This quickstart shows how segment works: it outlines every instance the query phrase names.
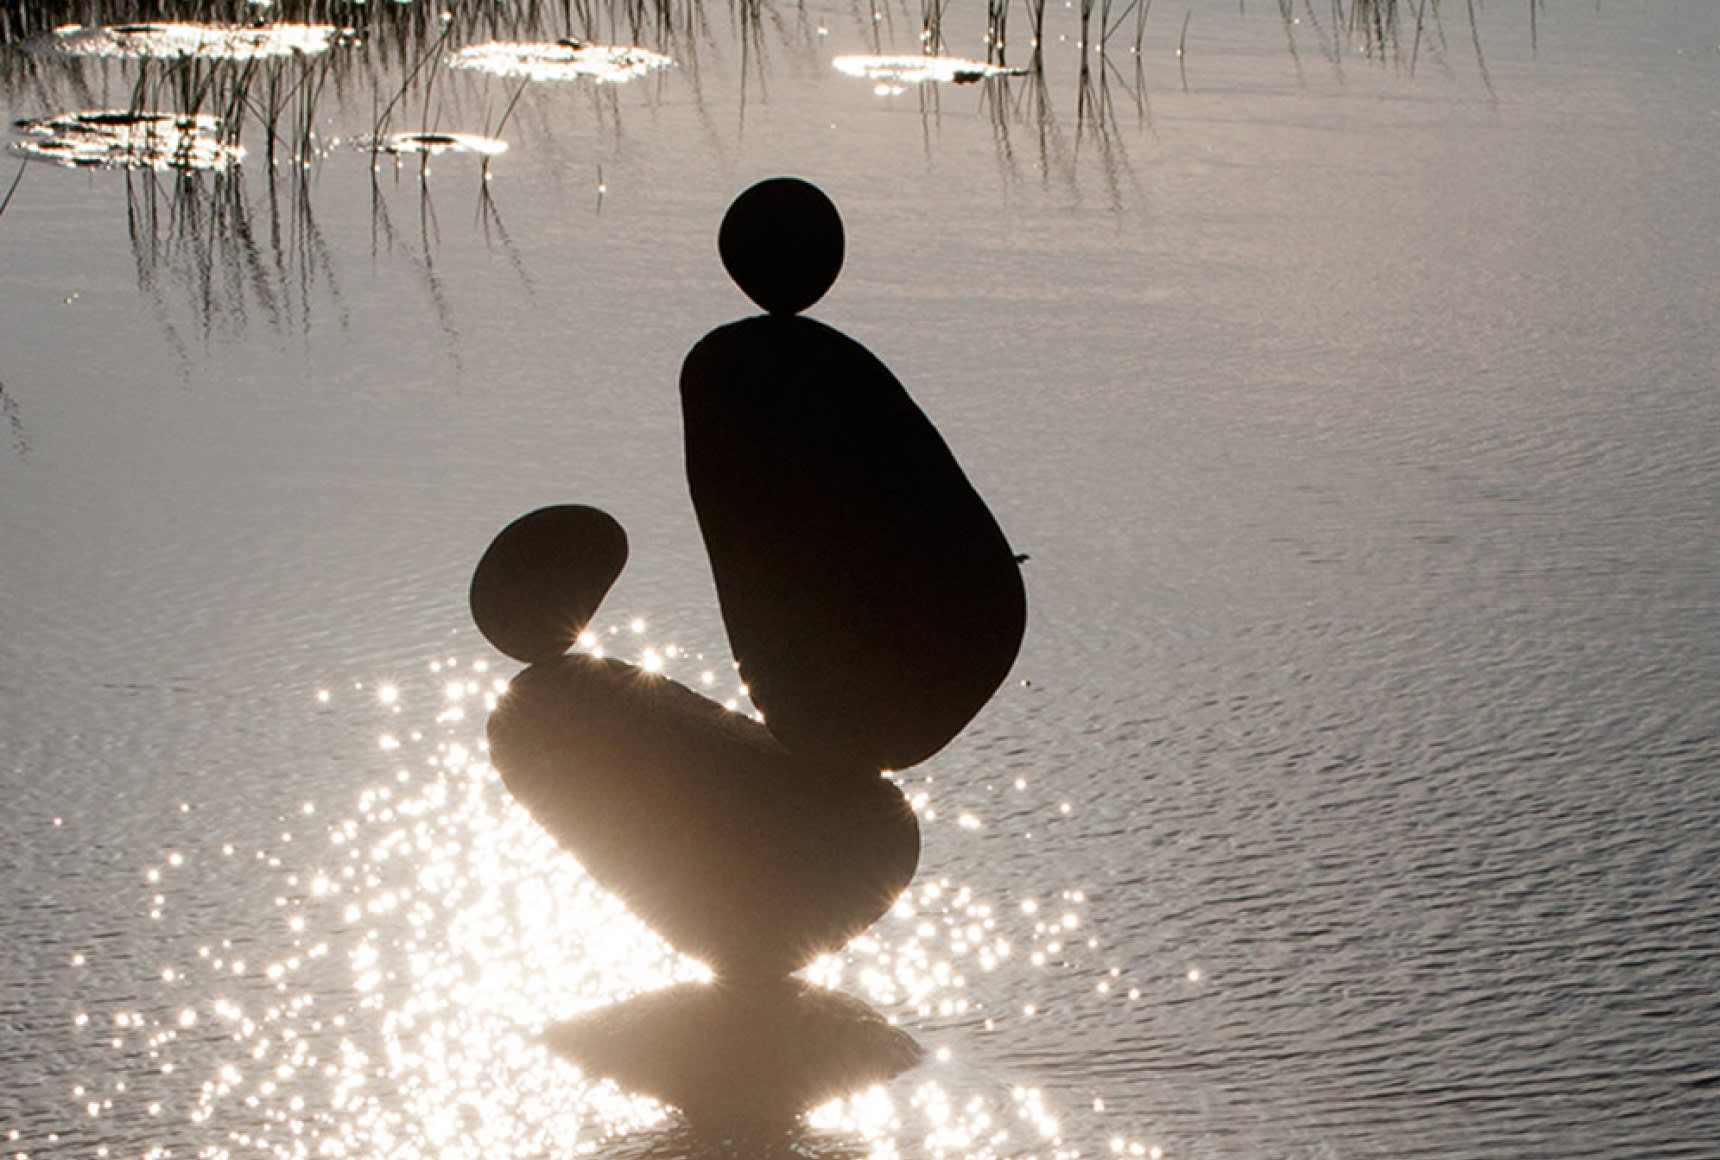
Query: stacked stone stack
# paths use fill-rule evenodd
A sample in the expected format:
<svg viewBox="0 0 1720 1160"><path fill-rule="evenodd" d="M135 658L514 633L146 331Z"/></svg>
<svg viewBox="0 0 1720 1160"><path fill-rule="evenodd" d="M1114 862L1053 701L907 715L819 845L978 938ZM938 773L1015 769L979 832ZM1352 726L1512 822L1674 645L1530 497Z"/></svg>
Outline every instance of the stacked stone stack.
<svg viewBox="0 0 1720 1160"><path fill-rule="evenodd" d="M587 870L676 948L705 963L730 989L768 987L851 940L885 913L913 877L921 845L915 815L888 771L905 770L946 746L985 704L1012 666L1025 626L1025 599L1016 556L937 431L888 369L855 340L802 315L834 282L845 254L842 221L827 196L807 182L781 177L752 186L733 203L718 234L721 260L742 290L767 313L712 330L686 357L681 378L687 475L730 643L762 723L620 661L568 652L626 562L627 540L618 523L594 507L546 507L512 523L480 560L470 591L474 619L495 647L526 664L489 721L490 757L509 790Z"/></svg>

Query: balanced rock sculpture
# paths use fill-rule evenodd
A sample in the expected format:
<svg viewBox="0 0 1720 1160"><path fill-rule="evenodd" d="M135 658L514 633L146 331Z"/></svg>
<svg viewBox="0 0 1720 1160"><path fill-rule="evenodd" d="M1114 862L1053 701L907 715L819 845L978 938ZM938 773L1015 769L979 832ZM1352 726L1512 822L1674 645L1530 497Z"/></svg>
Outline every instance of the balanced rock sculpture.
<svg viewBox="0 0 1720 1160"><path fill-rule="evenodd" d="M490 758L506 786L560 845L670 943L727 979L778 980L841 946L884 914L912 878L920 847L913 811L893 782L866 771L790 754L764 726L679 684L616 659L567 652L598 606L627 557L624 531L610 516L594 508L565 504L529 513L498 534L474 573L470 596L477 626L498 649L532 664L515 678L489 720ZM545 576L557 564L566 570L560 594Z"/></svg>
<svg viewBox="0 0 1720 1160"><path fill-rule="evenodd" d="M653 930L712 969L717 983L645 995L551 1028L550 1043L579 1064L708 1118L724 1110L778 1115L904 1070L920 1057L911 1039L867 1007L787 977L844 944L884 914L912 878L920 852L917 820L897 784L882 774L917 763L950 742L998 687L1019 649L1026 607L1015 554L941 438L888 369L854 340L798 314L824 294L841 268L843 225L828 198L806 182L782 177L753 186L732 205L719 234L720 257L741 288L769 313L715 329L687 357L681 378L689 482L734 654L764 723L728 710L680 684L617 660L568 652L625 563L628 543L619 523L595 508L565 504L524 515L498 534L473 575L469 601L478 627L498 649L526 664L489 718L490 756L506 787L552 836Z"/></svg>

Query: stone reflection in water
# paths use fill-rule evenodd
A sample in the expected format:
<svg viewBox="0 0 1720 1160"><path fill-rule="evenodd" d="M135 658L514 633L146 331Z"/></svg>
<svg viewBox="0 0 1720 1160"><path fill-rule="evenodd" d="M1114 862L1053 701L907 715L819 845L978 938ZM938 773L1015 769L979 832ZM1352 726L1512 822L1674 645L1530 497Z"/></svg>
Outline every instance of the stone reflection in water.
<svg viewBox="0 0 1720 1160"><path fill-rule="evenodd" d="M787 1127L801 1112L893 1078L922 1061L922 1050L909 1035L860 1000L796 979L742 985L695 983L675 985L550 1027L544 1042L576 1064L589 1065L625 1087L678 1107L694 1126Z"/></svg>

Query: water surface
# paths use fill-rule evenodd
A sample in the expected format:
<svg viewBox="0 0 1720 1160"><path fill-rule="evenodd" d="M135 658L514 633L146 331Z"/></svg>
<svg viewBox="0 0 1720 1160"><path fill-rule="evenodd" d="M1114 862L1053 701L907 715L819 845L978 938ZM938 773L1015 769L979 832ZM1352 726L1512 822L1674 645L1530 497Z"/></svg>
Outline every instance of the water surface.
<svg viewBox="0 0 1720 1160"><path fill-rule="evenodd" d="M1078 7L1047 10L1042 75L887 90L831 67L837 55L918 52L919 10L771 6L664 24L532 10L280 13L366 34L277 63L276 137L247 121L237 169L189 175L28 162L0 221L0 669L5 745L0 1125L12 1151L35 1155L662 1155L697 1151L651 1108L584 1081L529 1042L543 1024L688 971L548 850L481 762L482 699L508 671L467 624L463 587L489 536L522 511L553 501L600 504L629 527L635 554L603 613L616 651L733 696L717 609L681 475L676 370L700 334L749 310L715 261L714 228L730 197L759 176L798 172L828 189L848 221L849 266L816 314L877 352L936 421L1028 564L1030 632L1013 681L954 746L907 776L927 822L923 871L906 905L826 975L896 1017L934 1053L924 1068L819 1123L802 1147L844 1154L1276 1157L1710 1156L1719 1133L1712 1005L1719 963L1720 534L1716 176L1720 19L1708 4L1564 6L1442 6L1421 34L1341 29L1328 6L1212 3L1149 9L1137 68L1132 19L1082 77ZM172 64L45 55L9 44L1 71L7 121L128 107L142 71ZM447 67L435 52L569 38L660 51L676 64L620 84L501 77ZM380 154L355 143L387 132L502 138L506 153ZM984 61L984 11L946 13L942 52ZM1015 11L1006 63L1027 64L1029 21Z"/></svg>

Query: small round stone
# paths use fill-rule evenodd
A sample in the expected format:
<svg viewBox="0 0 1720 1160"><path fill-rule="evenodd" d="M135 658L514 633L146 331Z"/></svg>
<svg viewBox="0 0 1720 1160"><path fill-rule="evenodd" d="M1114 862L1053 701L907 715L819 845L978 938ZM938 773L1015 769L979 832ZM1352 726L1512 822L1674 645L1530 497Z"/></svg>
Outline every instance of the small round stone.
<svg viewBox="0 0 1720 1160"><path fill-rule="evenodd" d="M770 314L791 315L810 307L831 287L840 271L844 255L844 231L839 213L827 195L810 183L798 178L780 177L759 182L742 193L730 206L719 229L718 249L726 270L747 296Z"/></svg>
<svg viewBox="0 0 1720 1160"><path fill-rule="evenodd" d="M485 638L505 655L529 664L559 657L572 646L624 566L628 552L627 538L619 523L602 510L582 505L560 505L539 509L517 519L496 536L477 564L470 586L469 600L473 618Z"/></svg>

